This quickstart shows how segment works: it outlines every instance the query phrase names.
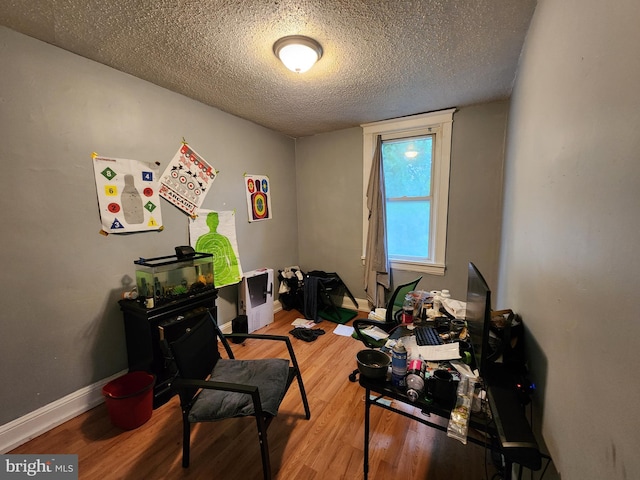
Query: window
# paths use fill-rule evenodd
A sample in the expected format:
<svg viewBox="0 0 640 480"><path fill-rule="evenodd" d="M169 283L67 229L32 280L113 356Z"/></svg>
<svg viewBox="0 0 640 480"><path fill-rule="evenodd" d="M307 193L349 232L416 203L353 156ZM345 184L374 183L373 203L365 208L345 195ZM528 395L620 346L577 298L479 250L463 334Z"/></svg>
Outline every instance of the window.
<svg viewBox="0 0 640 480"><path fill-rule="evenodd" d="M366 207L366 192L377 135L382 137L382 158L385 181L387 221L387 239L388 253L392 269L408 270L444 276L445 265L451 137L454 108L448 110L362 125L364 134L363 155L363 259L365 253L368 222L368 211Z"/></svg>
<svg viewBox="0 0 640 480"><path fill-rule="evenodd" d="M428 262L431 258L429 248L431 243L429 238L432 197L433 134L406 139L382 140L382 159L385 183L386 199L387 246L389 257L393 259L422 262Z"/></svg>

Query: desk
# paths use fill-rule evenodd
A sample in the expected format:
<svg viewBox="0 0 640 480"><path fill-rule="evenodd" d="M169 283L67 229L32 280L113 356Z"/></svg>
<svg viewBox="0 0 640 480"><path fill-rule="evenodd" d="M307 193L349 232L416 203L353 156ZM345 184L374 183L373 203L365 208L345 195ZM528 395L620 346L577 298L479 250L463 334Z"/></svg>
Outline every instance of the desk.
<svg viewBox="0 0 640 480"><path fill-rule="evenodd" d="M365 389L364 465L364 479L367 480L368 475L370 424L370 410L372 405L394 412L446 433L447 427L432 422L424 417L414 415L381 402L382 398L389 398L419 408L422 412L449 419L451 408L444 408L426 399L424 394L414 402L407 396L405 391L392 386L390 382L383 380L373 380L360 375L359 380L360 385ZM480 413L472 415L469 422L469 428L483 432L496 441L489 444L485 441L468 436L467 440L472 443L487 447L502 454L504 459L504 480L511 479L512 466L515 462L537 471L540 467L540 454L535 444L523 446L520 442L516 447L515 455L510 449L512 445L504 440L504 433L496 425L501 426L499 408L505 408L509 414L521 410L517 404L513 404L508 396L503 402L504 407L499 407L495 402L491 402L492 413L497 422ZM533 438L529 428L526 432Z"/></svg>

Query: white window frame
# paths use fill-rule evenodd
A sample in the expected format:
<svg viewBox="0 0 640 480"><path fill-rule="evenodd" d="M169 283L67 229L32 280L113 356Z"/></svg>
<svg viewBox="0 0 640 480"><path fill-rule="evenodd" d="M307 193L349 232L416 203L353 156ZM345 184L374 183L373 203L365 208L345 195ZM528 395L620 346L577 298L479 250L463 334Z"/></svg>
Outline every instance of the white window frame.
<svg viewBox="0 0 640 480"><path fill-rule="evenodd" d="M366 240L368 228L367 190L372 161L375 150L377 136L381 134L382 140L396 139L421 135L435 135L435 141L433 163L433 200L430 230L430 243L429 262L390 260L391 269L412 271L443 276L446 268L445 262L446 254L448 205L451 147L453 115L456 108L360 125L363 129L363 218L362 257L363 263L366 255Z"/></svg>

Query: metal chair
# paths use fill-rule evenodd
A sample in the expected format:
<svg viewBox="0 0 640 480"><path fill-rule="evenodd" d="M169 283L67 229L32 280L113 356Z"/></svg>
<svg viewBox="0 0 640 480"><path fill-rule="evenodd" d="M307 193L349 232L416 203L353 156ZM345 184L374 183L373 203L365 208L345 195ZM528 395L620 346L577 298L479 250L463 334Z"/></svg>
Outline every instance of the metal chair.
<svg viewBox="0 0 640 480"><path fill-rule="evenodd" d="M217 421L235 417L254 416L256 420L261 451L264 480L272 478L267 437L267 429L273 418L277 415L279 406L290 385L297 379L304 407L306 420L310 418L310 411L299 367L289 338L285 336L250 334L239 334L223 335L209 311L204 318L177 340L169 344L178 372L171 386L179 393L183 420L183 451L182 466L187 469L190 459L190 439L191 423ZM285 342L290 359L272 358L252 360L236 360L226 338L238 337ZM229 358L222 358L218 350L218 338L222 344Z"/></svg>

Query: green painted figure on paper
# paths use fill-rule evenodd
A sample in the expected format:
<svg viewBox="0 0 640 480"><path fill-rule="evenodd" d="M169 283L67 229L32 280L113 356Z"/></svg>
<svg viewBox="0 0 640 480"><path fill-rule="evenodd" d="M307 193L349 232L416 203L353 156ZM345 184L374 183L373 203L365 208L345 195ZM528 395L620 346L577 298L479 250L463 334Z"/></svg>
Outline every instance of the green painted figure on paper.
<svg viewBox="0 0 640 480"><path fill-rule="evenodd" d="M195 251L205 253L212 253L214 256L214 282L216 287L238 283L241 277L237 259L231 243L227 237L217 232L219 221L219 217L217 211L208 213L206 222L211 232L202 235L196 240Z"/></svg>

